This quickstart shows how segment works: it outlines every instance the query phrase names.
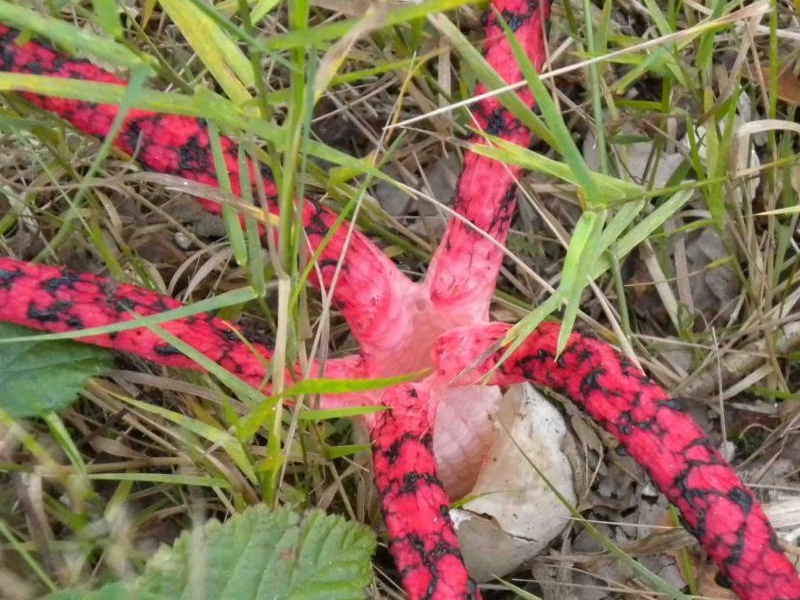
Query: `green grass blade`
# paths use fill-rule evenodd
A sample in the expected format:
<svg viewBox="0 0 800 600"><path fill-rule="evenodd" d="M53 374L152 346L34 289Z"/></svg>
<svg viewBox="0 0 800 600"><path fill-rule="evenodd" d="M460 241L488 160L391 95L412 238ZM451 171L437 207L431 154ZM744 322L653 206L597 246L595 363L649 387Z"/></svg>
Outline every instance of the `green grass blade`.
<svg viewBox="0 0 800 600"><path fill-rule="evenodd" d="M148 76L155 74L150 58L140 57L125 46L116 42L91 34L61 20L46 16L6 0L0 0L0 22L21 30L29 30L49 39L62 46L74 48L88 55L94 56L108 63L131 69L144 68Z"/></svg>
<svg viewBox="0 0 800 600"><path fill-rule="evenodd" d="M42 341L69 339L75 339L79 340L84 337L106 334L134 329L141 327L153 327L159 324L202 313L211 312L224 308L249 302L257 297L254 291L250 288L242 289L224 293L214 297L192 303L192 304L147 317L142 317L112 325L52 334L40 334L36 333L29 336L9 338L0 340L0 344L22 342L31 340Z"/></svg>
<svg viewBox="0 0 800 600"><path fill-rule="evenodd" d="M160 0L160 4L178 28L229 98L237 105L243 105L253 99L247 89L255 85L253 73L249 60L238 46L228 36L217 23L200 10L192 3L185 0Z"/></svg>

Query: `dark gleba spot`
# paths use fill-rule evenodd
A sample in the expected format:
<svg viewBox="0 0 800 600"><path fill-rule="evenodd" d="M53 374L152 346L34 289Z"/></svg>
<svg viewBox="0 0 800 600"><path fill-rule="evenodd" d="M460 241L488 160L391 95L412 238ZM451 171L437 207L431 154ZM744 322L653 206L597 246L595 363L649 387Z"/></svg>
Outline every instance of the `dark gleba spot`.
<svg viewBox="0 0 800 600"><path fill-rule="evenodd" d="M11 289L13 286L16 280L22 276L22 272L15 270L8 270L0 269L0 288L5 289Z"/></svg>
<svg viewBox="0 0 800 600"><path fill-rule="evenodd" d="M177 148L179 159L180 169L198 173L209 173L213 171L211 163L209 150L198 143L196 137L191 137L187 142Z"/></svg>
<svg viewBox="0 0 800 600"><path fill-rule="evenodd" d="M172 346L168 344L159 344L154 347L154 350L157 355L164 357L174 356L177 355L181 355L181 352Z"/></svg>
<svg viewBox="0 0 800 600"><path fill-rule="evenodd" d="M60 277L51 278L43 282L42 286L48 293L53 294L57 293L60 289L65 288L69 289L71 288L80 281L80 276L76 273L66 273Z"/></svg>
<svg viewBox="0 0 800 600"><path fill-rule="evenodd" d="M56 302L46 308L42 309L33 304L28 307L27 313L27 317L32 320L41 323L57 323L62 321L64 317L63 310L59 310L59 305L60 303Z"/></svg>

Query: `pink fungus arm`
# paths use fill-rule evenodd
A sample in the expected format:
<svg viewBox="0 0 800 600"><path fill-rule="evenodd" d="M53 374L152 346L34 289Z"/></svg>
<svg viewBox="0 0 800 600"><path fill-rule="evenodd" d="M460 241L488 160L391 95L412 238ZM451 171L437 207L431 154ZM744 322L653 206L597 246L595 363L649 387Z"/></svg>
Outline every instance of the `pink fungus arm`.
<svg viewBox="0 0 800 600"><path fill-rule="evenodd" d="M516 185L521 169L467 151L455 195L455 216L450 219L443 239L432 259L427 279L433 304L469 313L474 320L486 320L491 299L503 257L503 246L506 240L515 206ZM549 16L550 2L546 0L497 0L491 5L486 17L486 37L484 53L488 62L507 83L515 83L524 79L511 51L510 43L498 20L498 14L505 21L537 70L541 70L546 58L545 24ZM522 146L528 146L533 138L527 128L502 105L495 96L479 100L473 107L473 126L482 131ZM518 94L529 108L535 103L529 88L523 88ZM470 141L474 144L488 144L484 137L475 134ZM482 84L475 89L476 96L487 92Z"/></svg>
<svg viewBox="0 0 800 600"><path fill-rule="evenodd" d="M371 428L375 482L380 494L390 549L410 600L472 600L480 597L474 582L469 578L449 514L449 499L437 475L433 447L433 403L428 386L424 382L394 386L386 391L383 402L389 409L376 415Z"/></svg>
<svg viewBox="0 0 800 600"><path fill-rule="evenodd" d="M510 326L499 324L453 330L440 338L434 348L437 377L445 381L464 378L475 380L491 372L491 383L505 385L528 381L550 389L570 399L615 437L635 460L644 467L661 492L680 510L685 528L696 536L741 600L800 600L800 578L780 547L776 535L758 502L700 428L673 398L609 345L592 338L573 332L562 354L555 356L560 325L545 322L510 356L501 363L502 351L495 352L476 367L473 363L488 349L502 340Z"/></svg>
<svg viewBox="0 0 800 600"><path fill-rule="evenodd" d="M0 322L12 323L51 333L69 332L130 322L137 318L152 316L183 307L177 300L135 286L116 283L97 275L80 273L60 268L17 261L9 258L0 258ZM269 360L273 354L266 343L250 332L247 338L230 323L206 313L194 315L162 323L157 326L176 337L254 388L263 389L269 374ZM81 342L130 353L162 365L193 370L204 369L172 346L154 331L143 326L116 332L77 338ZM361 377L358 359L347 358L328 361L322 374L332 377ZM317 365L315 376L321 371Z"/></svg>
<svg viewBox="0 0 800 600"><path fill-rule="evenodd" d="M401 310L403 305L392 301L410 283L380 249L357 230L350 235L346 224L334 231L318 258L320 277L316 283L331 290L334 303L348 321L356 339L362 342L381 338L384 328L391 328L391 322L380 318L383 314ZM123 126L114 141L115 146L132 155L147 170L175 175L196 182L216 187L220 184L216 176L207 127L201 119L134 109L127 113ZM85 60L73 59L37 42L17 43L17 31L0 24L0 71L27 73L84 80L123 86L128 83ZM98 137L106 136L118 111L118 106L23 93L28 101L63 118L84 133ZM308 240L310 253L318 249L336 221L336 214L316 203L305 199L302 203L301 216ZM238 148L232 140L222 136L221 146L233 193L240 193L240 165ZM250 180L262 179L271 210L275 211L276 188L269 168L251 165ZM211 213L219 214L221 208L217 202L201 199L200 204Z"/></svg>

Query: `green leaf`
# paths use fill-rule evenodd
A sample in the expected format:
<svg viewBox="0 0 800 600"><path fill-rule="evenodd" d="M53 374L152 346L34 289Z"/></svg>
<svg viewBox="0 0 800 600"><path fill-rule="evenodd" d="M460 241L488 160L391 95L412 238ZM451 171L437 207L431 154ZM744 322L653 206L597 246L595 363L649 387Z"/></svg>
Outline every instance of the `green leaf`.
<svg viewBox="0 0 800 600"><path fill-rule="evenodd" d="M46 600L172 600L206 598L293 600L349 600L363 597L365 588L372 579L370 559L375 547L374 534L362 525L348 522L337 516L328 516L317 510L300 515L287 509L271 510L262 504L248 509L225 522L211 521L197 529L183 534L172 547L160 550L150 560L144 574L130 585L110 584L94 592L68 590L49 595Z"/></svg>
<svg viewBox="0 0 800 600"><path fill-rule="evenodd" d="M27 341L6 345L0 353L0 408L13 418L42 417L48 413L70 406L87 379L109 369L112 363L110 351L66 340L56 342ZM31 329L0 323L0 339L23 336L31 333Z"/></svg>
<svg viewBox="0 0 800 600"><path fill-rule="evenodd" d="M133 600L133 596L130 590L123 584L119 582L103 586L102 588L96 591L92 591L80 588L73 588L66 590L56 592L47 596L45 600Z"/></svg>

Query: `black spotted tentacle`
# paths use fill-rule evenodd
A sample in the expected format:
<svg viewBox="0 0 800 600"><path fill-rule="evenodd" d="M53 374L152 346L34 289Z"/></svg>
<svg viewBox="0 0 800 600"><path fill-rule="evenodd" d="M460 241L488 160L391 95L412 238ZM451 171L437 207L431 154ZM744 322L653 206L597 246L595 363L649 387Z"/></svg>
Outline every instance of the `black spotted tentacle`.
<svg viewBox="0 0 800 600"><path fill-rule="evenodd" d="M433 304L469 314L474 322L488 319L489 303L494 290L503 256L503 249L515 207L516 182L522 170L518 168L467 151L455 195L455 216L450 219L443 239L432 260L427 279ZM541 70L546 58L545 24L549 16L550 0L496 0L490 7L486 19L484 55L489 63L507 83L516 83L524 78L512 53L510 43L500 24L498 16L505 21L537 70ZM479 130L524 147L530 144L533 135L494 96L473 104L473 125ZM533 106L535 101L530 90L525 86L518 94L526 105ZM481 135L475 135L470 141L475 144L489 144ZM476 89L476 95L484 93L487 89L481 84Z"/></svg>
<svg viewBox="0 0 800 600"><path fill-rule="evenodd" d="M668 500L680 509L685 527L695 536L742 600L800 600L800 577L779 546L776 535L760 505L696 423L667 393L609 345L593 338L573 333L560 356L555 355L560 325L545 322L504 361L500 350L482 361L484 352L503 339L509 329L508 325L498 324L454 330L441 337L434 346L437 377L444 381L473 381L490 372L493 384L505 385L527 381L546 387L570 399L619 440L630 455L645 468L652 479Z"/></svg>
<svg viewBox="0 0 800 600"><path fill-rule="evenodd" d="M132 285L118 284L99 276L71 271L65 269L22 262L7 258L0 258L0 321L56 333L108 326L162 313L183 307L177 300ZM256 389L262 389L268 380L271 351L258 335L249 331L246 338L232 324L206 313L194 315L161 323L158 327L179 339ZM157 333L145 326L121 331L79 338L79 341L130 353L163 365L194 370L205 370L167 342ZM360 377L359 361L347 358L329 361L325 367L326 375L333 377Z"/></svg>
<svg viewBox="0 0 800 600"><path fill-rule="evenodd" d="M477 589L467 572L449 514L449 499L437 475L432 445L433 437L431 414L433 404L428 387L422 383L394 386L385 392L383 402L389 409L376 415L371 428L375 482L380 495L388 534L389 547L401 576L404 588L411 600L468 600L480 598Z"/></svg>
<svg viewBox="0 0 800 600"><path fill-rule="evenodd" d="M335 214L315 203L303 201L301 217L307 232L310 254L319 249L317 283L331 290L333 301L347 320L356 339L367 345L374 339L381 339L391 325L377 316L401 309L391 300L412 285L386 255L361 233L349 230L349 225L337 226L324 247L323 242L338 219ZM198 118L133 109L128 112L114 144L131 155L145 168L152 171L171 174L214 187L218 186L208 129L205 123ZM85 60L72 59L39 42L17 44L17 30L0 25L0 71L27 73L85 80L123 86L128 83ZM62 117L82 132L99 137L106 136L118 111L118 106L25 93L26 100ZM220 142L233 193L240 193L241 167L238 148L232 140L223 136ZM268 169L256 167L250 164L249 181L261 178L271 210L276 211L277 190ZM220 203L199 199L200 204L208 211L219 215Z"/></svg>

